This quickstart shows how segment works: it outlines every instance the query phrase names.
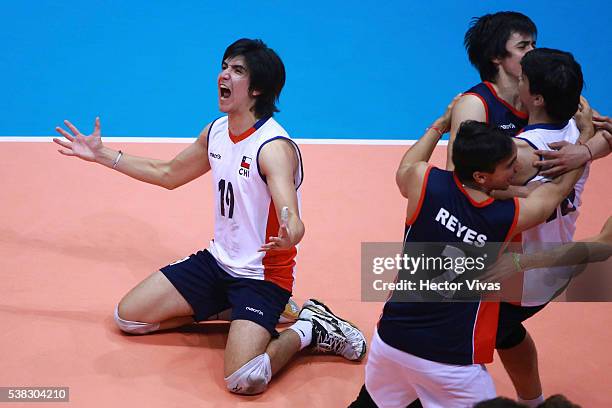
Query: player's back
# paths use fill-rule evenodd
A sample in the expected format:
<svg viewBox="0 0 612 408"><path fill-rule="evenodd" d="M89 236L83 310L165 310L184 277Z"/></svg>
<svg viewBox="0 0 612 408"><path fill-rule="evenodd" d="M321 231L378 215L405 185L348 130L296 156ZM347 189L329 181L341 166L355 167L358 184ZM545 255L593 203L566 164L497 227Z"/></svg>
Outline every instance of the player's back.
<svg viewBox="0 0 612 408"><path fill-rule="evenodd" d="M469 302L411 302L401 301L395 294L385 305L378 327L378 333L384 342L395 348L428 360L451 364L467 364L491 362L497 323L498 303L473 301ZM406 245L427 242L440 247L441 251L438 256L446 257L444 252L450 248L452 253L472 248L475 253L486 254L490 263L495 260L499 247L490 244L509 240L517 220L516 200L495 200L491 198L479 203L472 199L454 173L430 167L426 175L420 206L415 217L407 221L405 239ZM414 257L421 254L407 253Z"/></svg>

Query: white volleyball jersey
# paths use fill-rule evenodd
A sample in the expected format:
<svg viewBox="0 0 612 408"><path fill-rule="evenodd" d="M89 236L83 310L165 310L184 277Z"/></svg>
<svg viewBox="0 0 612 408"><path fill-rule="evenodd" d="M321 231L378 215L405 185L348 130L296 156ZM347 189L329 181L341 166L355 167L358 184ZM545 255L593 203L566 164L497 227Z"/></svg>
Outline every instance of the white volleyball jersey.
<svg viewBox="0 0 612 408"><path fill-rule="evenodd" d="M249 130L238 136L231 135L228 126L228 116L213 121L208 136L208 157L212 171L213 193L215 200L215 220L214 237L208 249L223 270L234 277L247 278L270 281L291 292L293 287L295 260L297 248L267 252L258 252L259 248L266 242L269 236L277 236L279 227L276 211L268 187L259 167L258 157L262 147L267 143L279 138L288 140L295 149L298 159L298 169L295 175L295 185L297 190L303 179L301 157L298 146L290 139L286 131L272 118L261 119ZM298 206L300 206L300 194L298 190Z"/></svg>
<svg viewBox="0 0 612 408"><path fill-rule="evenodd" d="M581 197L589 172L590 165L587 165L583 174L568 197L556 209L546 222L523 232L522 237L522 244L524 253L532 253L549 250L562 243L572 242L576 228L576 223L579 213L578 209L581 204ZM554 267L528 270L524 272L522 306L535 306L544 304L551 300L568 284L574 269L570 267ZM544 150L550 150L548 143L563 141L575 143L580 133L574 120L574 118L562 125L543 124L529 125L517 137L526 141L535 149ZM538 174L529 182L548 179Z"/></svg>

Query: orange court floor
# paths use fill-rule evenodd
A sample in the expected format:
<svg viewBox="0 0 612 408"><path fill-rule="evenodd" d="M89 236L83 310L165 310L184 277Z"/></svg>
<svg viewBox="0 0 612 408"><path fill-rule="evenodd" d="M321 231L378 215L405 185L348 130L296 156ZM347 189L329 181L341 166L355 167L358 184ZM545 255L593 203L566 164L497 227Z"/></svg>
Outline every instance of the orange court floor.
<svg viewBox="0 0 612 408"><path fill-rule="evenodd" d="M365 362L351 363L339 357L301 354L273 379L266 393L251 398L227 393L223 379L223 354L228 324L207 323L172 332L142 336L125 336L115 327L112 316L115 305L128 290L160 267L206 247L213 233L212 192L209 175L173 191L141 183L103 167L59 155L52 143L28 143L0 142L1 205L0 218L0 322L0 386L70 386L70 403L53 403L53 407L238 407L242 406L345 407L355 398L364 379ZM383 303L360 302L360 246L362 242L402 240L406 204L396 188L394 174L406 146L339 145L302 145L305 175L301 198L306 234L300 246L294 298L300 303L312 296L323 300L336 312L357 324L370 340ZM586 408L612 407L611 374L612 303L553 303L526 323L538 346L540 370L546 396L559 392ZM593 163L575 238L593 236L611 213L612 191L610 180L612 158ZM168 158L184 148L185 144L131 143L108 143L131 154ZM500 395L515 397L512 386L497 357L489 367ZM437 147L432 163L444 166L446 146ZM4 403L0 406L46 406L38 403Z"/></svg>

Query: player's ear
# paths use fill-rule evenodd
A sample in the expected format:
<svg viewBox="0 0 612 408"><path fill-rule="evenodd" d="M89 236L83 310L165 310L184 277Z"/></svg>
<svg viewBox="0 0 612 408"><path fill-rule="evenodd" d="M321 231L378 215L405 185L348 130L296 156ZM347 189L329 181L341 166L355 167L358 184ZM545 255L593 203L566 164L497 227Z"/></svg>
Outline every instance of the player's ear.
<svg viewBox="0 0 612 408"><path fill-rule="evenodd" d="M545 103L544 99L542 95L536 94L537 95L532 95L533 97L533 102L534 106L539 107L543 107Z"/></svg>
<svg viewBox="0 0 612 408"><path fill-rule="evenodd" d="M482 172L478 171L475 171L472 176L474 180L477 184L482 185L487 181L487 173Z"/></svg>
<svg viewBox="0 0 612 408"><path fill-rule="evenodd" d="M493 58L492 57L491 62L497 66L499 66L501 64L502 58L498 56L498 57Z"/></svg>

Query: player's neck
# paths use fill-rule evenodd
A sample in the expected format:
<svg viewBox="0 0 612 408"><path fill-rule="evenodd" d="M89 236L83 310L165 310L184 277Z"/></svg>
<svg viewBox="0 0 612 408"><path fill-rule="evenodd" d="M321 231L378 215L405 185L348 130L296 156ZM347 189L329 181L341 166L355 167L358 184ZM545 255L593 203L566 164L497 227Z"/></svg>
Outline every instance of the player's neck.
<svg viewBox="0 0 612 408"><path fill-rule="evenodd" d="M526 182L534 178L538 171L532 164L539 160L539 156L535 154L535 150L529 143L524 140L518 138L513 141L517 147L517 155L518 169L512 179L512 185L519 186L525 185Z"/></svg>
<svg viewBox="0 0 612 408"><path fill-rule="evenodd" d="M492 193L490 189L488 190L482 186L476 183L468 182L461 183L466 190L470 197L474 200L478 202L483 201L491 197L490 193Z"/></svg>
<svg viewBox="0 0 612 408"><path fill-rule="evenodd" d="M546 113L545 109L536 109L532 111L530 109L529 114L529 116L528 125L537 124L549 124L558 122L554 120Z"/></svg>
<svg viewBox="0 0 612 408"><path fill-rule="evenodd" d="M228 115L228 124L230 132L235 135L239 135L245 132L249 129L254 126L258 119L257 119L252 111L245 111L243 112L230 112Z"/></svg>
<svg viewBox="0 0 612 408"><path fill-rule="evenodd" d="M510 76L502 70L500 70L497 77L496 81L492 84L497 94L497 96L518 110L521 110L522 106L519 98L518 91L518 80Z"/></svg>

